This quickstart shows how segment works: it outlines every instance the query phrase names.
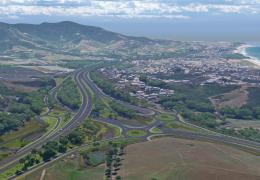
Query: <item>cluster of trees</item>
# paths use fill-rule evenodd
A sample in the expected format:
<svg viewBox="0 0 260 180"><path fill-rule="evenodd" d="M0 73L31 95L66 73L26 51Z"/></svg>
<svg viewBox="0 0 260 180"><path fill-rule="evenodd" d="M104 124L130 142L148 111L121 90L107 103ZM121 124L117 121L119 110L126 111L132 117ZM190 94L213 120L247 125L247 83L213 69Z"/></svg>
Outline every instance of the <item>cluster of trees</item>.
<svg viewBox="0 0 260 180"><path fill-rule="evenodd" d="M258 87L253 87L246 90L250 93L248 95L247 105L248 105L252 107L260 106L260 95L259 97L260 92L260 88Z"/></svg>
<svg viewBox="0 0 260 180"><path fill-rule="evenodd" d="M141 75L139 79L141 81L142 81L146 84L150 86L163 88L167 88L167 83L166 83L163 81L159 79L153 79L149 78L145 75Z"/></svg>
<svg viewBox="0 0 260 180"><path fill-rule="evenodd" d="M232 128L223 128L219 131L222 133L230 135L235 136L242 138L248 139L253 141L257 141L260 142L260 131L259 129L255 129L251 127L249 128L245 128L237 130L236 130Z"/></svg>
<svg viewBox="0 0 260 180"><path fill-rule="evenodd" d="M243 119L247 120L252 119L260 119L260 95L259 97L260 92L260 88L258 87L252 87L246 90L249 92L248 97L247 104L243 106L240 108L235 107L231 107L227 106L221 109L220 112L223 115L229 118L239 119Z"/></svg>
<svg viewBox="0 0 260 180"><path fill-rule="evenodd" d="M96 167L97 166L104 163L105 161L105 153L103 151L99 151L101 150L100 145L100 143L99 142L95 142L91 145L93 146L89 149L84 151L81 151L80 153L82 156L84 160L84 163L88 166Z"/></svg>
<svg viewBox="0 0 260 180"><path fill-rule="evenodd" d="M27 169L35 165L40 163L42 161L46 162L50 160L55 157L59 153L65 153L67 150L67 144L70 142L66 139L68 138L62 138L58 141L60 142L55 141L51 141L47 143L43 146L41 150L32 150L32 152L23 158L22 158L18 161L22 164L22 168L21 169L16 171L17 176L18 175L25 171L29 170Z"/></svg>
<svg viewBox="0 0 260 180"><path fill-rule="evenodd" d="M18 94L17 98L15 99L10 100L10 102L8 102L8 108L4 111L0 111L0 134L3 134L7 132L12 130L16 130L20 127L24 125L25 122L30 120L31 119L36 115L41 113L43 110L45 106L44 101L43 99L46 92L42 90L38 90L38 91L31 92L30 94Z"/></svg>
<svg viewBox="0 0 260 180"><path fill-rule="evenodd" d="M187 96L179 94L176 93L175 95L171 96L164 96L160 97L159 103L165 108L168 109L175 109L179 111L181 111L184 109L190 109L201 112L214 112L214 107L208 100L204 100L204 102L202 99L199 101L195 99L190 98Z"/></svg>
<svg viewBox="0 0 260 180"><path fill-rule="evenodd" d="M56 103L56 101L54 97L50 94L48 96L47 105L50 109L54 108L54 106Z"/></svg>
<svg viewBox="0 0 260 180"><path fill-rule="evenodd" d="M70 133L69 135L60 137L58 141L52 141L48 142L44 145L38 150L34 150L28 155L21 159L20 160L19 162L23 165L21 169L16 172L17 176L18 175L25 171L29 168L41 162L45 162L49 161L54 158L59 154L66 153L68 149L69 148L73 146L79 146L83 144L86 137L92 137L93 139L91 140L94 140L93 147L92 151L98 151L99 149L98 150L99 143L95 142L95 138L94 138L100 129L100 127L94 122L92 122L86 121L83 125L78 128ZM122 155L124 145L113 144L111 141L110 146L117 150L113 151L119 155ZM113 163L114 167L117 166L116 163Z"/></svg>
<svg viewBox="0 0 260 180"><path fill-rule="evenodd" d="M6 107L7 109L9 103L10 102L8 98L5 97L0 95L0 111L4 111Z"/></svg>
<svg viewBox="0 0 260 180"><path fill-rule="evenodd" d="M247 139L250 139L251 140L260 142L260 131L259 129L255 129L251 127L250 128L246 128L238 130L237 131L238 134L243 137Z"/></svg>
<svg viewBox="0 0 260 180"><path fill-rule="evenodd" d="M17 170L16 173L18 175L19 175L24 171L28 170L28 168L40 163L40 160L39 151L38 151L34 149L33 151L32 149L32 152L19 160L19 163L23 164L23 165L21 170Z"/></svg>
<svg viewBox="0 0 260 180"><path fill-rule="evenodd" d="M256 107L244 106L240 108L227 106L220 110L220 113L226 117L230 118L239 119L243 119L247 120L252 119L260 119L260 106Z"/></svg>
<svg viewBox="0 0 260 180"><path fill-rule="evenodd" d="M57 97L61 103L67 106L72 109L78 109L80 106L81 102L81 98L80 93L75 83L71 77L64 81L57 94Z"/></svg>
<svg viewBox="0 0 260 180"><path fill-rule="evenodd" d="M15 95L16 93L16 92L9 89L2 83L0 81L0 93L3 97L3 95L9 96L7 95Z"/></svg>
<svg viewBox="0 0 260 180"><path fill-rule="evenodd" d="M91 121L87 121L83 123L81 131L84 133L84 137L88 136L86 137L94 139L98 138L96 136L101 128L100 126L99 128L99 124L94 123L96 122Z"/></svg>
<svg viewBox="0 0 260 180"><path fill-rule="evenodd" d="M27 119L26 115L18 114L12 114L5 112L0 112L0 135L12 130L16 130L19 127L23 126L25 118L26 119Z"/></svg>
<svg viewBox="0 0 260 180"><path fill-rule="evenodd" d="M118 115L132 119L130 118L133 118L135 116L135 112L131 109L125 107L115 102L111 102L110 105L110 106L114 111L118 113Z"/></svg>
<svg viewBox="0 0 260 180"><path fill-rule="evenodd" d="M74 130L76 131L71 132L67 137L70 143L74 145L79 145L83 144L84 140L84 135L82 131L78 131Z"/></svg>
<svg viewBox="0 0 260 180"><path fill-rule="evenodd" d="M18 175L25 171L29 168L41 162L42 161L46 162L51 160L51 159L56 157L59 153L66 153L68 148L70 144L73 145L81 145L84 141L84 135L81 131L77 131L75 130L67 136L60 137L59 141L50 141L43 145L41 149L39 150L33 150L30 154L19 160L19 162L23 165L21 169L22 170L17 170L16 174Z"/></svg>
<svg viewBox="0 0 260 180"><path fill-rule="evenodd" d="M101 113L101 111L105 109L106 107L104 103L102 101L98 100L95 102L95 104L94 108L93 108L91 113L92 117L99 117Z"/></svg>
<svg viewBox="0 0 260 180"><path fill-rule="evenodd" d="M202 86L200 85L193 84L173 83L174 84L169 84L168 83L167 88L175 90L175 94L174 95L169 97L165 96L161 97L159 101L160 104L164 107L168 109L175 109L181 111L184 109L189 109L200 112L208 112L212 113L216 110L208 98L212 96L228 92L238 87L234 86L223 86L215 84L210 84Z"/></svg>
<svg viewBox="0 0 260 180"><path fill-rule="evenodd" d="M166 109L174 109L178 111L187 119L199 125L209 128L217 128L221 124L225 121L218 122L215 113L214 115L215 109L211 102L209 101L209 97L228 92L237 88L237 86L223 86L216 84L210 84L202 86L201 85L191 84L176 83L172 84L168 84L168 88L175 90L175 94L171 96L164 96L160 97L159 103Z"/></svg>
<svg viewBox="0 0 260 180"><path fill-rule="evenodd" d="M31 92L30 94L22 98L20 98L19 103L23 103L29 105L31 110L35 113L38 114L40 114L44 108L45 107L44 98L44 97L46 94L47 93L46 90L39 90L37 91Z"/></svg>
<svg viewBox="0 0 260 180"><path fill-rule="evenodd" d="M208 99L208 97L217 95L229 92L239 87L235 85L220 85L216 83L208 84L204 85L196 84L176 83L170 83L172 84L168 84L168 88L171 89L175 90L178 93L186 96L191 99L200 100L200 101Z"/></svg>
<svg viewBox="0 0 260 180"><path fill-rule="evenodd" d="M191 121L195 124L205 127L214 129L215 128L220 125L220 124L221 123L217 122L217 120L216 116L212 113L207 112L203 113L195 113L189 110L187 110L182 113L185 119L186 118Z"/></svg>
<svg viewBox="0 0 260 180"><path fill-rule="evenodd" d="M69 135L60 137L59 141L53 141L49 142L42 147L41 156L43 160L43 161L47 161L56 156L58 152L59 153L64 153L66 152L69 145L74 145L79 146L83 144L86 137L91 137L93 138L98 132L100 128L93 122L86 121L80 128L78 128L70 133Z"/></svg>
<svg viewBox="0 0 260 180"><path fill-rule="evenodd" d="M60 138L62 139L59 142L55 141L51 141L47 143L42 147L42 151L40 152L40 156L41 156L43 161L46 161L44 162L51 160L51 158L53 158L59 153L65 153L67 150L67 145L69 141L65 140L67 139L65 139Z"/></svg>
<svg viewBox="0 0 260 180"><path fill-rule="evenodd" d="M91 72L91 78L95 83L98 86L103 90L103 92L113 97L114 98L134 104L138 103L137 102L136 98L129 96L129 94L128 92L117 89L116 90L112 82L107 79L106 80L103 76L96 72Z"/></svg>
<svg viewBox="0 0 260 180"><path fill-rule="evenodd" d="M117 144L113 144L113 145L106 154L106 167L107 167L105 171L105 175L108 179L112 178L110 177L115 175L117 180L118 180L122 179L121 176L117 176L117 171L121 170L120 169L121 163L121 158L120 158L124 153L124 146L117 146Z"/></svg>

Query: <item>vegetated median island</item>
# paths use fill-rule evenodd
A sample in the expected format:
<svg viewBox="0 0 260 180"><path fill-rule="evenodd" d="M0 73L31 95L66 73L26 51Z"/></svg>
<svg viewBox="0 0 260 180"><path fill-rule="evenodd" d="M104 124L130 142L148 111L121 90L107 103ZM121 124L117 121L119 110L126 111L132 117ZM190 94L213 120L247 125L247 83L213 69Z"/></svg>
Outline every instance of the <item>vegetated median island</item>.
<svg viewBox="0 0 260 180"><path fill-rule="evenodd" d="M65 105L72 109L78 109L80 107L81 101L81 96L76 84L75 83L72 78L73 77L70 77L64 81L57 94L57 97L60 102Z"/></svg>
<svg viewBox="0 0 260 180"><path fill-rule="evenodd" d="M123 101L128 102L132 104L138 104L138 99L137 99L133 97L129 96L129 93L125 91L117 89L116 88L112 81L108 79L96 72L91 72L90 74L91 78L97 86L103 90L103 92L112 97L116 99L122 100Z"/></svg>

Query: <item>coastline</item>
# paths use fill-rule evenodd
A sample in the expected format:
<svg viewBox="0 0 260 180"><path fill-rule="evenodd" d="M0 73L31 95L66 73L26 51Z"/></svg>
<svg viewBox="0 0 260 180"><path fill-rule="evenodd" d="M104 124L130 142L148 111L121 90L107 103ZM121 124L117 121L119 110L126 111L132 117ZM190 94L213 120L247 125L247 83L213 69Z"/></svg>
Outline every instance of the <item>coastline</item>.
<svg viewBox="0 0 260 180"><path fill-rule="evenodd" d="M243 59L252 63L259 68L260 68L260 59L257 58L249 55L248 54L246 51L246 48L252 47L254 46L245 44L238 47L238 48L234 50L234 53L241 54L246 57L248 57L248 58Z"/></svg>

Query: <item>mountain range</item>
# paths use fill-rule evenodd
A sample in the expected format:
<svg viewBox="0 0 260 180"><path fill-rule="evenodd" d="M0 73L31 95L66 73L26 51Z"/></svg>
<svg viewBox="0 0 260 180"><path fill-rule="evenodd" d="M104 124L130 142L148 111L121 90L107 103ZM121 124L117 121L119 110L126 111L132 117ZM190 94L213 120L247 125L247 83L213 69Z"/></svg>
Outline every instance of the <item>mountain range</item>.
<svg viewBox="0 0 260 180"><path fill-rule="evenodd" d="M23 59L35 59L46 60L58 58L65 58L80 59L92 56L104 56L108 57L133 56L150 54L159 53L161 49L173 42L168 41L154 40L142 37L132 37L108 31L98 27L83 25L68 21L56 23L28 24L14 24L0 23L0 55L3 57Z"/></svg>

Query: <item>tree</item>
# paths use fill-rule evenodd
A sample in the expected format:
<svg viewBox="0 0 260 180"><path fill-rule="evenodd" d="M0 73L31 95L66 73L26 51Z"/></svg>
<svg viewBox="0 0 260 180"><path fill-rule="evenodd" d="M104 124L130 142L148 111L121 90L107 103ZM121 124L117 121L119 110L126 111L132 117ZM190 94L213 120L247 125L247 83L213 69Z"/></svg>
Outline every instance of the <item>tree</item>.
<svg viewBox="0 0 260 180"><path fill-rule="evenodd" d="M116 176L116 180L121 180L122 179L121 176Z"/></svg>
<svg viewBox="0 0 260 180"><path fill-rule="evenodd" d="M53 157L56 155L56 151L50 148L49 148L45 150L44 151L42 154L43 161L47 162L48 161Z"/></svg>
<svg viewBox="0 0 260 180"><path fill-rule="evenodd" d="M21 164L25 163L25 158L21 158L19 161L20 164L21 162Z"/></svg>
<svg viewBox="0 0 260 180"><path fill-rule="evenodd" d="M15 174L17 175L17 176L22 174L22 171L20 170L16 170Z"/></svg>
<svg viewBox="0 0 260 180"><path fill-rule="evenodd" d="M252 119L253 113L249 108L241 108L240 112L239 113L238 117L242 119Z"/></svg>
<svg viewBox="0 0 260 180"><path fill-rule="evenodd" d="M78 131L74 131L68 135L68 138L71 143L75 145L81 145L83 143L84 137L82 133L83 132Z"/></svg>
<svg viewBox="0 0 260 180"><path fill-rule="evenodd" d="M64 145L60 144L58 147L58 152L63 153L65 153L67 151L67 147Z"/></svg>
<svg viewBox="0 0 260 180"><path fill-rule="evenodd" d="M255 118L260 119L260 107L255 107L254 112L254 114Z"/></svg>
<svg viewBox="0 0 260 180"><path fill-rule="evenodd" d="M60 136L59 142L63 145L67 145L69 142L68 138L63 136L61 138Z"/></svg>

